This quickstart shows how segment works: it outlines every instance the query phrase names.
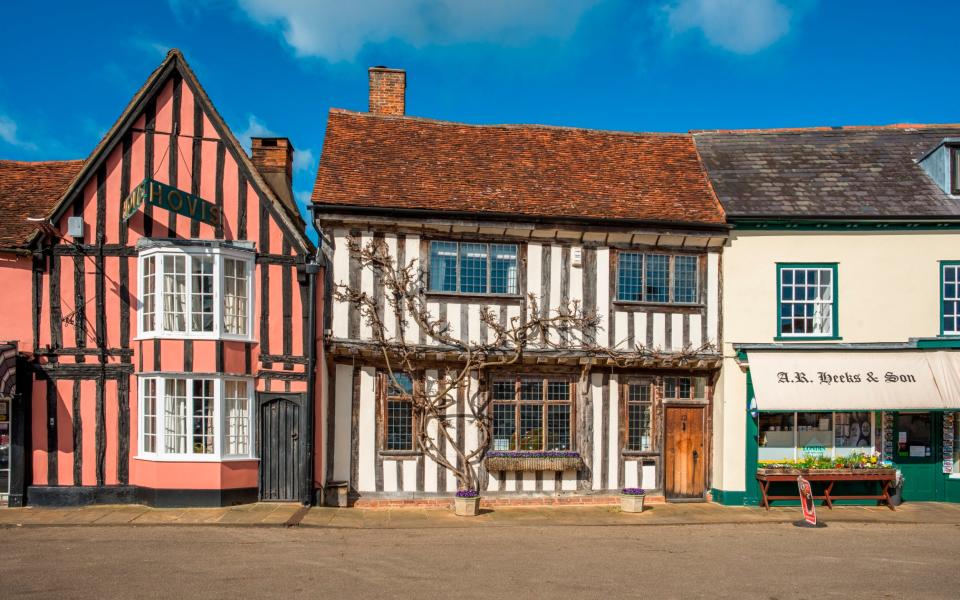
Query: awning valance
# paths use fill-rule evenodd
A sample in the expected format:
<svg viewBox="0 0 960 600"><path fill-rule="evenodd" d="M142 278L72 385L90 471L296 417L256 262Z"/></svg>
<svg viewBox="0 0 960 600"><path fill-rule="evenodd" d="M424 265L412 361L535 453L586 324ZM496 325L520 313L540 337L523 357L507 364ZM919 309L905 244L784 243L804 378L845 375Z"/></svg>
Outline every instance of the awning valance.
<svg viewBox="0 0 960 600"><path fill-rule="evenodd" d="M960 410L960 352L942 351L812 351L773 350L769 351L749 351L748 358L757 408L764 411L899 410Z"/></svg>

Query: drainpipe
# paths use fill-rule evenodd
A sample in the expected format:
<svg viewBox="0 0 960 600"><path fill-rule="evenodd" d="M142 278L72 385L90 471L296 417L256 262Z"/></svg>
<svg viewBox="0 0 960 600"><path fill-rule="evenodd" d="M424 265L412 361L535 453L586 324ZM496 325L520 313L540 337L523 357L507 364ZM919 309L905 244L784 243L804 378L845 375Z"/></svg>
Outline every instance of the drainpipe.
<svg viewBox="0 0 960 600"><path fill-rule="evenodd" d="M317 338L316 334L317 280L318 273L322 270L315 257L303 267L308 281L308 288L309 307L305 316L307 330L310 336L306 349L307 367L307 421L304 433L306 438L305 443L306 460L301 461L302 468L301 479L304 483L301 492L301 502L304 506L313 504L315 450L314 452L316 406L315 405L316 381L316 350Z"/></svg>

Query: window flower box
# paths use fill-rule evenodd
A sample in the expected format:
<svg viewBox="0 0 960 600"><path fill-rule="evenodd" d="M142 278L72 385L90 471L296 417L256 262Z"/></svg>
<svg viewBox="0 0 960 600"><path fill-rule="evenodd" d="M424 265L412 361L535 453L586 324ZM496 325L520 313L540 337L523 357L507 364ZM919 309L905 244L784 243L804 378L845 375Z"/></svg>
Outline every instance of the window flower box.
<svg viewBox="0 0 960 600"><path fill-rule="evenodd" d="M583 468L583 461L579 453L570 451L489 451L484 460L484 466L488 472L503 471L525 472L530 471L554 471L579 470Z"/></svg>

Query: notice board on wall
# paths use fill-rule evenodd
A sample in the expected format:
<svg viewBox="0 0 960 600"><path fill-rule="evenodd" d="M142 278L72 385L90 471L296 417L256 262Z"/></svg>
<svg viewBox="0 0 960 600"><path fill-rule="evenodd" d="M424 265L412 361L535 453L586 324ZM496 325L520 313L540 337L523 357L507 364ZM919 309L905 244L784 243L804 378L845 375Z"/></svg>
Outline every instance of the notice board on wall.
<svg viewBox="0 0 960 600"><path fill-rule="evenodd" d="M943 473L953 473L954 465L954 449L955 437L954 426L956 413L947 412L943 416L942 469Z"/></svg>

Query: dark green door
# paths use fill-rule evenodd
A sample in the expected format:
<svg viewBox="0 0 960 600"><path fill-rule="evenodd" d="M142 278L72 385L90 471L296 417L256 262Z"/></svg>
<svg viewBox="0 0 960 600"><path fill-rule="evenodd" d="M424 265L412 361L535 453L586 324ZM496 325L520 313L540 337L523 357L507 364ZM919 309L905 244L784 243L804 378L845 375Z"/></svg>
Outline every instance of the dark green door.
<svg viewBox="0 0 960 600"><path fill-rule="evenodd" d="M903 474L904 480L903 497L904 501L933 501L942 500L941 432L942 426L942 414L934 412L901 412L894 415L894 429L893 460Z"/></svg>

